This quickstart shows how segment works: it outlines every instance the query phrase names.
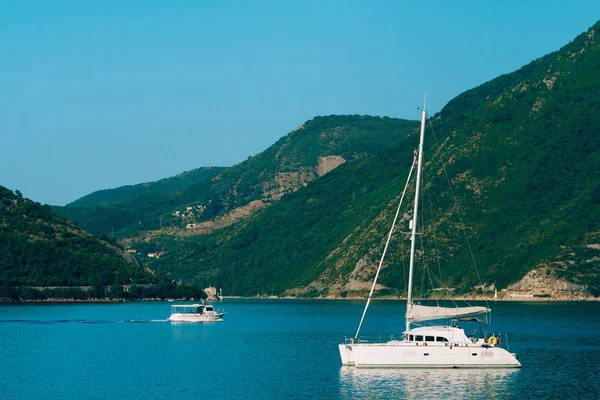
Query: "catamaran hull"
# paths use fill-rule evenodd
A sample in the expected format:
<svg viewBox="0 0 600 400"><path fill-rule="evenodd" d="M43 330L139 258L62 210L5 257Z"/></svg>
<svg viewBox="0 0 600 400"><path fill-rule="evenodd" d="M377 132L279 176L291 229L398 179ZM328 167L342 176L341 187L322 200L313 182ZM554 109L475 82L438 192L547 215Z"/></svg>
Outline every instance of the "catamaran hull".
<svg viewBox="0 0 600 400"><path fill-rule="evenodd" d="M342 364L359 368L521 368L521 364L514 355L499 347L449 346L423 346L396 344L372 344L362 343L360 344L340 344L339 347Z"/></svg>
<svg viewBox="0 0 600 400"><path fill-rule="evenodd" d="M351 344L340 344L339 347L340 354L342 362L342 365L349 366L353 366L355 365L353 349Z"/></svg>

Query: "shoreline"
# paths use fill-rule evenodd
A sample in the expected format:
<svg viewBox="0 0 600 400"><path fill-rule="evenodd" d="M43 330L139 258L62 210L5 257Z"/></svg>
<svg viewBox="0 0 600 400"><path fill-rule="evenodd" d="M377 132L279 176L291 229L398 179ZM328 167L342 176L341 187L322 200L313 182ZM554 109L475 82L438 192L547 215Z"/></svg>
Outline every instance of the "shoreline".
<svg viewBox="0 0 600 400"><path fill-rule="evenodd" d="M596 302L600 301L600 297L596 298L597 297L591 297L569 298L542 298L538 297L530 298L489 298L471 298L467 297L443 298L415 299L415 301L470 301L493 302L573 302ZM280 297L270 296L253 296L249 297L241 296L223 296L223 299L241 299L282 300L340 300L355 301L359 300L366 301L368 297L354 297L350 298L346 297L298 297L284 296ZM377 301L407 301L406 297L373 297L372 300Z"/></svg>
<svg viewBox="0 0 600 400"><path fill-rule="evenodd" d="M460 301L467 302L471 301L486 302L502 302L541 303L553 303L562 302L566 303L575 302L596 302L600 301L600 297L585 296L576 298L560 297L553 298L551 297L525 297L507 298L469 297L414 299L417 301ZM12 300L0 299L0 304L25 304L48 303L66 304L83 303L124 303L162 301L160 302L189 301L196 301L192 300L169 298L162 299L156 298L149 298L147 299L78 299L58 299L22 300L16 301ZM222 296L222 300L232 299L255 300L319 300L366 301L368 297L317 297L267 296ZM406 297L373 297L372 300L379 301L406 301ZM219 299L204 300L210 302L219 302Z"/></svg>

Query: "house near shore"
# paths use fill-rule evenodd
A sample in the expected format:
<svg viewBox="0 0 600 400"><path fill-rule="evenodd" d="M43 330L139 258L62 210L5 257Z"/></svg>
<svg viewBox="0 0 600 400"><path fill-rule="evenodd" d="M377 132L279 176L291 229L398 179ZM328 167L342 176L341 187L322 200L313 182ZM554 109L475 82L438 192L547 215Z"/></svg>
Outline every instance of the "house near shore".
<svg viewBox="0 0 600 400"><path fill-rule="evenodd" d="M207 300L212 301L217 300L221 300L222 296L222 289L217 290L217 288L213 287L209 287L203 289L207 296Z"/></svg>

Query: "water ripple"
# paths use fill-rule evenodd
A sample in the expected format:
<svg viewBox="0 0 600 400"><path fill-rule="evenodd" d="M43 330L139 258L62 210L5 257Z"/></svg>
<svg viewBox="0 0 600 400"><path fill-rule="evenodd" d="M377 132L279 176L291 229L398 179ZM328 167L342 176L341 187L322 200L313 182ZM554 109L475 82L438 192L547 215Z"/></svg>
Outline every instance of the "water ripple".
<svg viewBox="0 0 600 400"><path fill-rule="evenodd" d="M8 324L12 323L23 324L39 324L43 325L60 324L100 324L123 323L159 323L168 322L168 319L141 319L119 320L103 320L81 319L72 319L50 320L32 320L14 319L9 320L0 320L0 324Z"/></svg>

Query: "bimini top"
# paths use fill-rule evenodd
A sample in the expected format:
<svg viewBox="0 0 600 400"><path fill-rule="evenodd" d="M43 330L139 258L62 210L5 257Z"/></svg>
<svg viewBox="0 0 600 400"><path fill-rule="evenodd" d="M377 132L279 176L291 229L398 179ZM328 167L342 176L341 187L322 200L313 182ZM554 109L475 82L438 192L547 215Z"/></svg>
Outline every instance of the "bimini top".
<svg viewBox="0 0 600 400"><path fill-rule="evenodd" d="M171 308L191 308L203 307L207 306L204 304L186 304L184 305L171 305Z"/></svg>
<svg viewBox="0 0 600 400"><path fill-rule="evenodd" d="M471 317L486 313L491 312L490 308L477 306L469 307L457 307L455 308L424 306L412 304L409 308L406 315L407 319L412 322L416 322L443 319L449 319Z"/></svg>

